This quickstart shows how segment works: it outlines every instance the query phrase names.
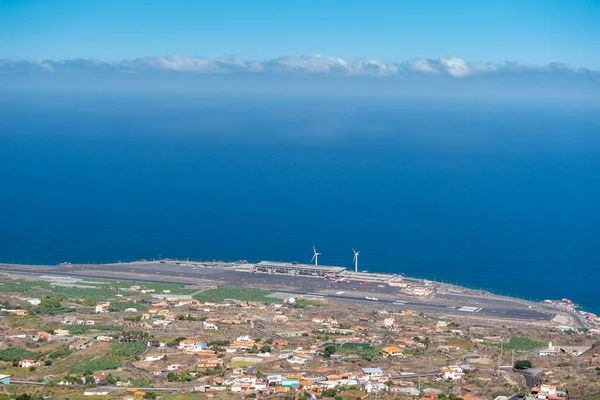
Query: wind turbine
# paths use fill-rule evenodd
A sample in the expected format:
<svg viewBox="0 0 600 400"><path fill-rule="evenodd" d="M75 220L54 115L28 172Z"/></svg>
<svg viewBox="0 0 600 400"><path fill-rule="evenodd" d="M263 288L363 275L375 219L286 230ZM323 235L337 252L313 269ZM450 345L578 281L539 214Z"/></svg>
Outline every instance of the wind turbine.
<svg viewBox="0 0 600 400"><path fill-rule="evenodd" d="M312 262L314 259L315 266L318 266L318 256L322 254L320 252L319 254L316 250L315 246L313 246L313 252L314 252L313 256L311 260Z"/></svg>
<svg viewBox="0 0 600 400"><path fill-rule="evenodd" d="M355 272L358 272L358 258L360 251L356 251L354 248L352 249L354 254L353 261L355 265Z"/></svg>

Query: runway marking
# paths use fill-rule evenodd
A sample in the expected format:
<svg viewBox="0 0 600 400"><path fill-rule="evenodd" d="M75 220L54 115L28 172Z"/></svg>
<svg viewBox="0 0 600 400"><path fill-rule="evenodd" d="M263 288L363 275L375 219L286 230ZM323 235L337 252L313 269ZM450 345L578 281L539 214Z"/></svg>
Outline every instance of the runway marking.
<svg viewBox="0 0 600 400"><path fill-rule="evenodd" d="M396 301L392 304L404 305L408 302L406 301Z"/></svg>
<svg viewBox="0 0 600 400"><path fill-rule="evenodd" d="M336 295L340 295L344 293L344 291L339 291L341 292L337 292Z"/></svg>
<svg viewBox="0 0 600 400"><path fill-rule="evenodd" d="M477 307L473 307L463 306L458 311L470 312L474 312L479 309Z"/></svg>

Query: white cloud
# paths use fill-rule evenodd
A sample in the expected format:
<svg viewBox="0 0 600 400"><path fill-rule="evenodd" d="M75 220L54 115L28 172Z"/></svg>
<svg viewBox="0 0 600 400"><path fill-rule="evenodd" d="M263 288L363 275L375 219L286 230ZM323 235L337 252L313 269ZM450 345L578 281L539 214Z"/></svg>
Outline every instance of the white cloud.
<svg viewBox="0 0 600 400"><path fill-rule="evenodd" d="M600 72L577 68L561 63L554 63L544 66L525 64L513 61L498 64L487 62L469 62L457 57L451 57L436 59L414 59L400 63L391 63L375 59L357 59L349 60L321 55L308 55L297 57L280 57L264 61L247 61L235 56L216 58L172 56L162 57L147 57L127 59L116 62L109 62L93 59L15 61L7 60L0 60L0 73L35 72L84 72L89 73L101 71L136 73L169 71L167 72L204 74L261 73L356 76L393 77L445 77L453 79L467 79L472 76L529 76L533 75L546 76L578 76L600 80Z"/></svg>

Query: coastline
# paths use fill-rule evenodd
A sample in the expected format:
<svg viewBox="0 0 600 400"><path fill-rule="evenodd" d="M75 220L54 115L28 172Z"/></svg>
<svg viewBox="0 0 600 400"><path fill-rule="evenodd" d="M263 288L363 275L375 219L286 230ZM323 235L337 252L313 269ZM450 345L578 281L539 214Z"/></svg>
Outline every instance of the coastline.
<svg viewBox="0 0 600 400"><path fill-rule="evenodd" d="M336 282L321 276L292 276L281 274L251 273L258 263L250 263L243 261L233 263L216 261L206 262L184 261L166 259L150 261L142 260L128 263L39 265L0 264L0 273L79 278L100 278L116 280L181 283L193 285L216 285L250 287L288 293L292 295L321 297L341 301L358 301L381 304L382 306L411 308L422 312L426 311L475 318L488 318L549 323L563 327L568 323L573 329L599 326L594 319L573 309L562 308L556 303L533 302L451 284L397 275L371 272L356 274L345 269L338 277L343 280L348 278L352 283Z"/></svg>

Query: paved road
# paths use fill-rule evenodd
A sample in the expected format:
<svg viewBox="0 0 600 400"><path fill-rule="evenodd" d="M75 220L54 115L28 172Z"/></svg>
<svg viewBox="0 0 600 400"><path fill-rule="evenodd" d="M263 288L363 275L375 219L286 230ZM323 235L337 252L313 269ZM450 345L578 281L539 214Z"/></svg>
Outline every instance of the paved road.
<svg viewBox="0 0 600 400"><path fill-rule="evenodd" d="M68 276L86 278L104 278L124 281L131 280L146 282L177 283L208 285L225 285L239 287L251 287L288 293L293 295L320 296L334 300L362 302L418 311L465 316L474 315L500 319L511 319L537 321L549 321L556 315L544 311L528 308L520 303L499 301L483 304L478 304L469 300L436 299L432 300L398 296L398 289L387 285L380 287L376 284L366 284L362 282L336 283L321 278L280 275L254 274L226 269L194 267L149 262L143 263L94 265L75 265L71 267L60 266L56 267L37 267L6 265L0 265L0 271L27 274ZM365 295L378 298L378 301L365 300Z"/></svg>

